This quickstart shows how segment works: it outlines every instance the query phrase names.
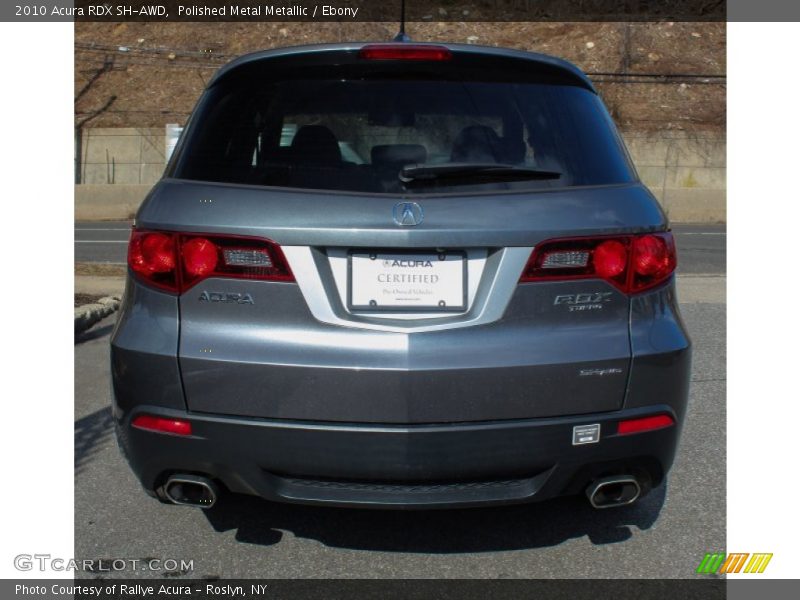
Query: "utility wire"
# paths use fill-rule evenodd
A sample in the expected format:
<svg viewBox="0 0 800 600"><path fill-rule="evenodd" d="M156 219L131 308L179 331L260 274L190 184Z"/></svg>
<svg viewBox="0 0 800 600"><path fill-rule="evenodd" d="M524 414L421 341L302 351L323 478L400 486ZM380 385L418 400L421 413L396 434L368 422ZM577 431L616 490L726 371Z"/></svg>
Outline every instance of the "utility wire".
<svg viewBox="0 0 800 600"><path fill-rule="evenodd" d="M586 71L586 75L595 82L601 82L623 84L637 84L660 83L669 84L682 83L690 83L694 85L724 85L726 81L726 75L698 74L647 73L619 72L621 73ZM114 70L124 70L128 66L134 66L169 69L173 68L195 70L217 70L222 65L214 65L199 63L177 62L151 62L144 60L137 60L132 58L124 61L118 61L115 65ZM89 59L76 57L75 62L82 65L97 65L96 61Z"/></svg>
<svg viewBox="0 0 800 600"><path fill-rule="evenodd" d="M170 48L136 47L118 46L103 44L75 42L74 47L85 52L106 54L112 52L127 56L140 55L139 58L145 58L141 55L154 55L153 58L160 57L166 57L170 59L169 65L187 68L218 68L217 65L188 64L184 62L171 62L177 58L200 58L208 60L229 60L239 56L220 52L206 51L194 51ZM649 72L643 73L626 71L622 72L584 71L588 77L612 77L690 79L726 79L726 74L712 73L655 73ZM159 66L155 63L136 62L130 64L137 64Z"/></svg>

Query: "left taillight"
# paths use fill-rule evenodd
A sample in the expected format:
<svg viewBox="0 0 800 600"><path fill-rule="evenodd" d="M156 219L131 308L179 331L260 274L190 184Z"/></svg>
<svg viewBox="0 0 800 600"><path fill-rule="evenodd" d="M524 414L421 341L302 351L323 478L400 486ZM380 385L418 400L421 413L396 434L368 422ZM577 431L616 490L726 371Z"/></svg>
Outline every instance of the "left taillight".
<svg viewBox="0 0 800 600"><path fill-rule="evenodd" d="M141 231L133 229L129 243L128 252L128 264L131 270L142 280L152 286L169 291L177 292L179 288L178 266L178 254L175 234L170 233Z"/></svg>
<svg viewBox="0 0 800 600"><path fill-rule="evenodd" d="M635 235L558 239L545 241L536 246L519 281L525 282L599 278L607 281L625 293L633 294L649 289L666 281L676 269L677 261L674 240L670 232Z"/></svg>
<svg viewBox="0 0 800 600"><path fill-rule="evenodd" d="M174 293L182 293L204 279L211 277L291 282L295 280L279 245L267 239L233 236L224 236L208 234L182 233L133 229L128 250L128 265L137 278L148 285Z"/></svg>

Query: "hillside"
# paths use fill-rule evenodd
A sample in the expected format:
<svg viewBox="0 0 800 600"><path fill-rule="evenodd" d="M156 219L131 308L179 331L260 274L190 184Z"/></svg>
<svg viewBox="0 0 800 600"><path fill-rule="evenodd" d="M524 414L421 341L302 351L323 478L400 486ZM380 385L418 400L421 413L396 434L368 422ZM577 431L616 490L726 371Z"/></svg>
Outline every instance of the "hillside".
<svg viewBox="0 0 800 600"><path fill-rule="evenodd" d="M503 23L419 22L407 24L407 32L418 41L446 41L504 46L552 54L571 61L591 75L618 124L626 131L682 130L692 132L725 130L725 23ZM183 123L213 71L237 55L265 48L319 42L388 40L397 32L395 23L278 23L258 22L236 23L82 23L75 23L75 64L76 124L85 127L160 127L167 123Z"/></svg>

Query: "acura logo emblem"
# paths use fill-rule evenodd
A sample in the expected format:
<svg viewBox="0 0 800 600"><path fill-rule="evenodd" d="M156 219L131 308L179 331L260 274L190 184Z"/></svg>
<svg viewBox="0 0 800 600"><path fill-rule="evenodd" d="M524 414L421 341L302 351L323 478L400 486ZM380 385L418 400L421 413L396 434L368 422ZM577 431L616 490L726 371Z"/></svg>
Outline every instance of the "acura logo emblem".
<svg viewBox="0 0 800 600"><path fill-rule="evenodd" d="M418 225L423 221L424 215L421 206L415 202L400 202L395 205L393 209L393 217L396 224L400 226L414 226Z"/></svg>

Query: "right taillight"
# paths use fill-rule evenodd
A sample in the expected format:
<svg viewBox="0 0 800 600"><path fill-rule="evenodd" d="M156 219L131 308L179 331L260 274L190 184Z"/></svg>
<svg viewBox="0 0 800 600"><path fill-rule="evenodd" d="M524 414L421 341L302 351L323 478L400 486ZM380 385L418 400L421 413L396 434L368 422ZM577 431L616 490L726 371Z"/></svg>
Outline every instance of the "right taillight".
<svg viewBox="0 0 800 600"><path fill-rule="evenodd" d="M673 235L669 232L635 235L591 237L548 240L536 246L519 281L524 282L599 278L607 281L626 293L637 293L665 282L675 270L677 262Z"/></svg>
<svg viewBox="0 0 800 600"><path fill-rule="evenodd" d="M672 233L650 234L632 237L631 252L631 269L632 273L631 292L637 292L657 285L669 277L676 268L676 252Z"/></svg>
<svg viewBox="0 0 800 600"><path fill-rule="evenodd" d="M272 241L258 238L209 234L181 233L158 231L149 231L133 229L128 250L128 264L134 274L146 284L175 293L182 293L204 279L215 277L272 281L295 281L280 246Z"/></svg>

